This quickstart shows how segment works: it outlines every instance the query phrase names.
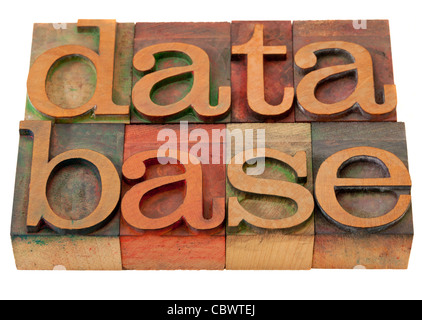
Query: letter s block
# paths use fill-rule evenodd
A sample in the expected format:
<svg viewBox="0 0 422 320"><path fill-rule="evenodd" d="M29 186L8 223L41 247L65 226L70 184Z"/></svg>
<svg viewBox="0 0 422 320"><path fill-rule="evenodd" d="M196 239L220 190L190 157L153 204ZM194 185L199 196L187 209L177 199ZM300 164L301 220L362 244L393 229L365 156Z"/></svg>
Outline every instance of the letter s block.
<svg viewBox="0 0 422 320"><path fill-rule="evenodd" d="M129 110L132 80L132 68L134 23L118 23L114 20L79 20L77 24L35 24L34 27L30 69L27 84L28 95L25 116L25 120L53 120L57 123L116 123L129 123Z"/></svg>
<svg viewBox="0 0 422 320"><path fill-rule="evenodd" d="M123 151L124 124L53 124L49 121L22 121L20 128L21 133L11 231L12 242L17 268L21 270L51 270L57 267L69 270L121 270L121 257L119 239L119 217L117 213L121 187L121 171Z"/></svg>
<svg viewBox="0 0 422 320"><path fill-rule="evenodd" d="M226 125L193 125L185 132L180 132L181 125L131 125L126 127L123 172L123 188L121 206L121 225L120 234L123 269L128 270L223 270L225 266L225 165L223 161L224 143L217 142L210 145L204 140L198 144L188 141L188 133L193 134L198 133L197 128L211 138L213 129L223 130ZM161 140L163 129L172 139L166 143L169 152L162 155L158 152L165 142ZM197 147L201 148L202 164L195 155L187 152ZM215 165L211 160L211 152L216 146L213 157ZM163 164L160 159L168 160L169 164Z"/></svg>
<svg viewBox="0 0 422 320"><path fill-rule="evenodd" d="M407 149L404 123L316 123L312 124L313 162L315 178L315 196L317 204L315 216L315 250L313 267L325 269L348 269L357 268L378 269L407 269L413 238L413 224L411 204L411 181L408 169Z"/></svg>
<svg viewBox="0 0 422 320"><path fill-rule="evenodd" d="M226 138L228 144L232 139L231 150L232 160L227 169L227 187L226 194L228 210L227 250L227 270L311 270L314 242L314 221L313 212L314 208L313 189L311 135L311 128L309 124L239 124L228 126L228 134L235 139ZM265 149L258 149L254 146L247 147L245 152L239 152L235 148L244 144L239 139L239 132L246 137L246 131L251 129L265 129ZM265 162L254 168L245 162L255 158L263 159L265 150ZM264 168L259 171L259 176L247 175L260 167ZM254 144L258 144L262 137L254 138ZM250 150L254 153L248 155Z"/></svg>

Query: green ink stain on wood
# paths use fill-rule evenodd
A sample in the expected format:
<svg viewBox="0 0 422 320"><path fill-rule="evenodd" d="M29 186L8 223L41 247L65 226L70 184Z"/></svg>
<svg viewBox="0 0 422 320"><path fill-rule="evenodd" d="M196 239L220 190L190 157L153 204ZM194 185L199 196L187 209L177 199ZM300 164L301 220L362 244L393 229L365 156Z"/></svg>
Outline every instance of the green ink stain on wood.
<svg viewBox="0 0 422 320"><path fill-rule="evenodd" d="M287 166L282 166L275 163L267 162L266 162L265 166L266 168L279 173L284 177L285 177L286 181L294 183L296 182L296 177L292 170L286 167Z"/></svg>
<svg viewBox="0 0 422 320"><path fill-rule="evenodd" d="M45 246L48 244L42 240L35 239L27 243L30 244L34 243L36 245L41 246Z"/></svg>

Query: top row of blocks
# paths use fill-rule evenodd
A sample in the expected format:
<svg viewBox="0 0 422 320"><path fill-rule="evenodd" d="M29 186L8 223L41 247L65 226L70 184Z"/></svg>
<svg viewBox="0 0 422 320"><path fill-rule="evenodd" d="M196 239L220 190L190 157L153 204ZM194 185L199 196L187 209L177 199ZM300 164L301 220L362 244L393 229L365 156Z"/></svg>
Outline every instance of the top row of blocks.
<svg viewBox="0 0 422 320"><path fill-rule="evenodd" d="M28 92L25 120L49 120L59 123L156 123L160 124L188 121L194 123L311 122L338 121L397 121L397 96L394 81L388 20L372 20L361 23L354 21L283 21L216 23L117 23L113 20L79 20L77 24L35 24L34 29L30 68L27 85Z"/></svg>

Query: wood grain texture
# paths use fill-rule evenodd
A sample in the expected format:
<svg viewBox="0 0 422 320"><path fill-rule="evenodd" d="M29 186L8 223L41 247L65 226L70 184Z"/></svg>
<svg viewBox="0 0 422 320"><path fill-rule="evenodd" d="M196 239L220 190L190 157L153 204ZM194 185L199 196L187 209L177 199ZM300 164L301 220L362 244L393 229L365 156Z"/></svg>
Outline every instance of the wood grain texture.
<svg viewBox="0 0 422 320"><path fill-rule="evenodd" d="M84 271L88 270L101 271L105 270L118 271L122 269L120 256L121 254L119 241L118 237L95 237L73 236L14 236L12 242L17 268L21 270L69 270Z"/></svg>
<svg viewBox="0 0 422 320"><path fill-rule="evenodd" d="M99 122L108 123L115 122L128 123L132 78L132 68L134 24L128 23L121 24L111 20L79 20L77 24L66 24L66 28L55 28L53 24L35 24L34 29L30 71L28 77L28 95L25 120L52 120L58 123L92 123Z"/></svg>
<svg viewBox="0 0 422 320"><path fill-rule="evenodd" d="M228 126L228 132L232 133L239 129L244 133L247 129L265 129L265 147L270 150L265 159L265 171L254 178L238 172L232 172L232 163L228 165L227 193L228 217L227 242L227 270L311 270L313 252L314 236L313 199L312 195L313 189L311 137L311 129L309 124L233 124ZM227 143L232 143L231 152L232 157L236 155L236 144L240 142L233 138L227 138ZM249 146L248 150L255 149L261 139L254 137L254 146Z"/></svg>
<svg viewBox="0 0 422 320"><path fill-rule="evenodd" d="M409 179L405 128L403 123L313 123L312 127L313 159L314 173L316 178L315 187L316 200L318 204L315 215L315 249L313 267L326 269L351 269L357 266L363 266L369 269L407 269L413 238L413 221L410 200L410 183ZM365 156L354 156L336 170L336 164L331 165L340 184L336 188L335 197L337 202L333 202L330 192L321 193L319 182L324 186L324 175L317 178L322 166L330 165L330 158L331 156L350 150L360 149L364 151L375 149L380 150L380 155L372 154ZM330 201L340 208L326 206ZM397 180L397 169L401 172Z"/></svg>
<svg viewBox="0 0 422 320"><path fill-rule="evenodd" d="M131 123L138 123L150 122L157 123L174 123L186 120L194 123L203 122L225 122L230 121L230 108L231 104L230 89L230 23L137 23L135 28L134 53L134 71L133 105L131 115Z"/></svg>
<svg viewBox="0 0 422 320"><path fill-rule="evenodd" d="M294 113L293 102L294 98L293 69L293 58L292 25L290 21L234 21L232 25L232 61L231 65L232 91L232 122L238 123L261 122L294 122Z"/></svg>
<svg viewBox="0 0 422 320"><path fill-rule="evenodd" d="M179 161L164 165L154 161L150 155L142 159L151 158L141 164L136 157L151 153L155 155L164 142L157 141L161 129L173 129L177 139L174 148L178 148L177 144L186 144L189 149L198 144L180 133L180 125L132 125L126 127L124 156L125 162L125 176L122 195L122 216L120 230L123 268L127 270L222 270L225 266L225 228L224 224L225 212L224 206L225 190L225 166L223 162L224 141L217 143L220 149L219 158L220 164L201 164L192 169L192 163ZM225 125L190 125L189 134L196 129L204 129L211 137L213 129L223 130ZM142 167L142 175L130 169ZM138 166L134 165L138 160Z"/></svg>
<svg viewBox="0 0 422 320"><path fill-rule="evenodd" d="M396 110L397 100L396 89L394 85L389 26L388 21L380 20L368 20L366 29L356 29L353 21L296 21L293 25L293 36L295 63L294 78L297 100L295 114L296 122L335 121L397 121Z"/></svg>
<svg viewBox="0 0 422 320"><path fill-rule="evenodd" d="M39 270L50 269L57 265L61 265L71 270L112 270L121 269L121 261L119 245L119 218L117 208L120 192L120 181L123 151L124 125L111 124L107 125L91 124L56 124L51 129L51 135L47 129L52 126L50 121L24 121L21 125L21 133L12 219L11 234L17 269L35 268ZM112 167L104 171L96 159L85 157L93 152ZM80 160L75 162L72 158L75 152ZM106 185L110 176L112 185ZM30 135L30 130L34 130L34 137Z"/></svg>

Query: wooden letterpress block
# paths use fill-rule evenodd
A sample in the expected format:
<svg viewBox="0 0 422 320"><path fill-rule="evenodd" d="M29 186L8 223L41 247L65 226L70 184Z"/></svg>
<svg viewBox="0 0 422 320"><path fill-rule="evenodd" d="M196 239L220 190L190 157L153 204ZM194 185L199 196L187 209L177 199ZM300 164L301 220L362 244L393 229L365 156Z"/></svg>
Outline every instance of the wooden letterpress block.
<svg viewBox="0 0 422 320"><path fill-rule="evenodd" d="M123 269L130 270L176 270L180 269L197 270L203 269L222 270L225 266L225 165L223 159L224 143L214 139L215 143L208 145L207 136L212 137L213 131L225 129L225 125L193 125L188 128L186 123L179 125L156 126L152 125L132 125L126 127L123 174L124 178L121 209L122 215L120 233ZM163 146L171 151L161 154L159 152ZM167 164L163 163L160 159L172 160ZM196 143L196 137L201 137L201 142ZM188 150L194 152L189 157ZM171 140L162 140L167 136ZM223 140L225 132L222 130Z"/></svg>
<svg viewBox="0 0 422 320"><path fill-rule="evenodd" d="M226 122L230 121L231 96L230 91L230 23L137 23L135 29L134 52L134 75L132 99L131 123L138 123L150 122L159 123L176 123L183 120L193 122Z"/></svg>
<svg viewBox="0 0 422 320"><path fill-rule="evenodd" d="M314 243L314 222L313 211L314 207L313 190L311 135L311 128L309 124L234 124L228 126L228 134L238 137L240 131L245 137L247 130L265 129L265 144L261 135L254 139L255 146L245 147L249 151L255 148L254 153L247 156L236 150L236 146L241 147L243 143L239 138L232 140L231 156L240 155L239 159L233 159L227 169L227 192L228 219L227 242L227 269L238 270L306 270L311 269ZM256 157L266 160L254 169L244 165L245 161ZM259 172L255 171L256 176L252 176L247 170L258 170L262 168ZM226 144L230 143L229 136ZM265 155L261 152L265 149Z"/></svg>
<svg viewBox="0 0 422 320"><path fill-rule="evenodd" d="M376 269L400 269L407 268L413 239L413 228L410 192L411 184L408 168L405 128L403 123L314 123L312 126L313 162L315 178L315 197L318 204L315 216L316 235L313 268L342 269L361 268Z"/></svg>
<svg viewBox="0 0 422 320"><path fill-rule="evenodd" d="M292 25L290 21L271 21L257 22L232 22L232 59L231 68L232 90L232 122L294 122L294 107L293 58Z"/></svg>
<svg viewBox="0 0 422 320"><path fill-rule="evenodd" d="M376 20L366 21L366 26L355 21L296 21L293 25L293 36L295 65L294 78L297 99L296 112L296 122L331 121L396 121L397 94L394 82L389 27L388 21Z"/></svg>
<svg viewBox="0 0 422 320"><path fill-rule="evenodd" d="M23 121L20 127L21 133L11 231L12 242L17 268L21 270L51 270L56 267L64 267L69 270L122 270L119 237L119 217L117 207L120 197L124 131L124 124L53 124L49 121Z"/></svg>
<svg viewBox="0 0 422 320"><path fill-rule="evenodd" d="M35 24L34 28L30 70L27 83L28 95L25 120L53 120L58 123L101 122L119 122L130 123L129 111L132 82L132 71L134 23L117 23L113 20L79 20L77 24Z"/></svg>

